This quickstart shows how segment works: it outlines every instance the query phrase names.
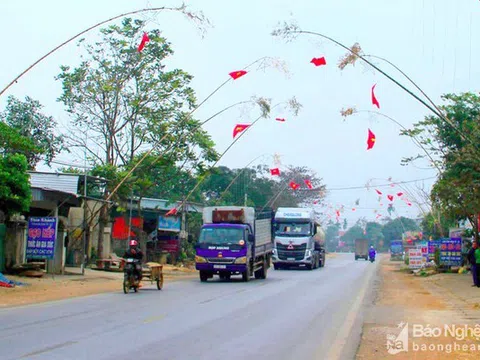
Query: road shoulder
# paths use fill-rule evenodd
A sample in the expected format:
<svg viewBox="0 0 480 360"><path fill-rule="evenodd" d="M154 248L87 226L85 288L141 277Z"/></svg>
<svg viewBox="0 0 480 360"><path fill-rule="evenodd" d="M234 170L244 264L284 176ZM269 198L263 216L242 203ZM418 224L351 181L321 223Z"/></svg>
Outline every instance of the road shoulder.
<svg viewBox="0 0 480 360"><path fill-rule="evenodd" d="M10 279L28 284L25 286L17 286L14 288L0 288L0 309L41 303L78 297L89 296L103 293L116 292L122 291L123 272L115 272L99 271L87 269L84 276L80 275L59 275L57 276L45 275L41 278L29 278L13 276L6 276ZM197 276L196 271L193 269L164 265L164 289L168 289L168 284L175 281L193 278ZM148 281L141 283L145 287L156 287Z"/></svg>
<svg viewBox="0 0 480 360"><path fill-rule="evenodd" d="M390 262L388 258L382 260L380 266L380 283L378 287L378 295L370 305L366 312L362 332L362 336L356 359L363 359L382 358L409 359L413 358L418 359L478 359L480 353L477 349L480 345L479 340L471 336L461 340L443 335L426 338L422 336L413 337L412 326L416 325L426 328L444 328L446 324L472 327L480 323L477 309L480 298L470 295L456 296L465 292L480 295L480 289L471 287L471 276L455 274L441 274L426 278L416 277L400 270L401 262ZM393 355L387 351L387 336L397 336L406 324L409 336L408 351ZM456 343L462 348L457 351L447 351ZM463 298L467 297L468 301Z"/></svg>

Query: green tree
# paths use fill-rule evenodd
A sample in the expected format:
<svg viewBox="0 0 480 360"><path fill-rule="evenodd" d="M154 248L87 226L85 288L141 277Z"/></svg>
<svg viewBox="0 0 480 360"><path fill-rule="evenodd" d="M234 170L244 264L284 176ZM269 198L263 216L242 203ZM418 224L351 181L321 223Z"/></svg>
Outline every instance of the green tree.
<svg viewBox="0 0 480 360"><path fill-rule="evenodd" d="M440 208L447 218L462 219L468 219L474 228L477 228L477 214L480 207L480 160L478 156L480 139L480 124L478 120L480 115L480 96L472 93L463 93L459 95L453 94L447 94L441 97L447 103L440 108L449 120L448 122L436 116L428 116L422 121L416 123L412 129L404 132L405 135L415 136L421 140L423 144L435 158L436 165L442 170L431 192L432 201L436 208Z"/></svg>
<svg viewBox="0 0 480 360"><path fill-rule="evenodd" d="M327 246L327 250L329 251L333 251L337 248L338 242L338 236L340 228L339 224L330 223L327 227L325 231L325 238Z"/></svg>
<svg viewBox="0 0 480 360"><path fill-rule="evenodd" d="M436 239L444 237L448 237L449 231L450 228L455 227L455 223L454 219L448 217L443 214L435 214L432 212L428 212L430 213L425 214L422 220L421 225L421 229L425 237L430 238Z"/></svg>
<svg viewBox="0 0 480 360"><path fill-rule="evenodd" d="M383 225L382 231L384 238L384 247L389 248L392 240L398 240L402 239L402 233L409 231L418 231L419 228L415 221L412 219L404 217L399 217L389 221Z"/></svg>
<svg viewBox="0 0 480 360"><path fill-rule="evenodd" d="M33 169L43 156L46 164L50 164L51 160L61 151L64 150L63 143L63 137L55 134L56 123L53 117L44 115L41 111L43 107L39 102L27 96L23 102L10 95L7 100L6 110L0 114L0 120L12 128L25 139L29 139L33 144L35 148L25 148L24 154L27 158L29 167ZM12 154L17 150L12 149Z"/></svg>
<svg viewBox="0 0 480 360"><path fill-rule="evenodd" d="M28 168L28 163L26 157L22 154L8 154L0 157L0 223L3 223L8 216L14 214L28 211L31 201L31 190L29 180L29 176L27 172Z"/></svg>
<svg viewBox="0 0 480 360"><path fill-rule="evenodd" d="M366 225L366 238L368 238L371 244L375 244L373 245L378 249L383 248L384 246L384 234L382 233L383 227L382 225L376 222L367 222Z"/></svg>
<svg viewBox="0 0 480 360"><path fill-rule="evenodd" d="M97 167L93 173L105 177L108 181L106 197L145 152L150 150L152 156L133 173L133 178L128 180L115 196L117 200L125 199L136 189L147 189L153 193L161 188L162 183L154 183L160 179L148 173L164 170L166 166L175 173L167 173L169 183L184 183L191 173L202 173L207 165L218 158L213 142L208 134L201 129L199 121L189 116L189 112L196 107L196 98L190 83L192 76L179 69L166 70L165 62L174 52L158 29L149 30L150 41L142 52L136 51L144 29L145 21L124 18L120 25L113 25L100 30L101 41L94 44L85 44L84 39L79 42L87 52L79 66L73 69L63 65L57 79L62 82L63 92L59 99L71 114L76 131L70 135L71 145L86 148ZM103 257L103 229L108 219L107 207L101 208L98 247L98 255ZM182 169L188 168L188 171L177 171L173 163L179 164Z"/></svg>
<svg viewBox="0 0 480 360"><path fill-rule="evenodd" d="M363 228L356 224L348 229L342 237L341 239L345 242L347 246L352 247L354 246L355 239L361 238L365 238Z"/></svg>
<svg viewBox="0 0 480 360"><path fill-rule="evenodd" d="M199 128L199 122L188 115L188 111L195 107L196 101L193 89L188 85L193 77L180 69L166 70L165 62L173 53L171 46L157 28L148 32L150 40L141 54L136 49L145 25L144 21L125 18L120 26L114 25L100 30L102 40L94 45L88 44L84 46L87 54L78 68L72 69L66 65L61 67L62 73L56 78L62 81L63 93L59 100L63 102L72 116L76 127L83 133L88 130L89 140L97 145L93 147L88 146L88 152L101 164L125 166L133 161L138 154L153 146L165 157L164 151L169 148L169 155L177 161L191 160L198 166L203 165L203 161L214 161L217 155L213 148L213 143L207 133ZM84 146L84 140L79 140L78 146ZM78 139L85 139L83 134Z"/></svg>

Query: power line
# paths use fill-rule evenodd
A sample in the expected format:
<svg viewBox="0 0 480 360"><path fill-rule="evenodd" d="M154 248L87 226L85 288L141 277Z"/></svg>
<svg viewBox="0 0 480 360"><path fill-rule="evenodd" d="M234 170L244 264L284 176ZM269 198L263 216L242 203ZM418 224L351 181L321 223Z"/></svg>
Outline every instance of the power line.
<svg viewBox="0 0 480 360"><path fill-rule="evenodd" d="M325 190L329 191L350 190L359 189L363 189L373 187L387 187L393 185L405 184L410 183L427 180L436 179L436 177L426 177L428 178L424 178L407 181L395 182L391 182L387 184L373 185L354 186L350 187L336 188L328 188Z"/></svg>

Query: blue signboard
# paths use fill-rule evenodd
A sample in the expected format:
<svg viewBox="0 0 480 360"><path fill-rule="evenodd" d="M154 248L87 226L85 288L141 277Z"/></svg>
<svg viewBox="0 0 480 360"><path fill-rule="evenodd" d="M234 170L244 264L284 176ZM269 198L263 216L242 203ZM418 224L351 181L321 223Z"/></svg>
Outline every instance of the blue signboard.
<svg viewBox="0 0 480 360"><path fill-rule="evenodd" d="M428 247L429 261L434 259L436 249L439 249L441 245L441 240L430 240L432 241L428 241Z"/></svg>
<svg viewBox="0 0 480 360"><path fill-rule="evenodd" d="M26 251L26 257L30 259L53 259L54 257L57 226L57 219L54 217L30 217L28 224L27 244Z"/></svg>
<svg viewBox="0 0 480 360"><path fill-rule="evenodd" d="M167 217L160 215L159 218L158 226L158 230L162 231L179 232L181 231L181 218L172 216Z"/></svg>
<svg viewBox="0 0 480 360"><path fill-rule="evenodd" d="M395 241L391 241L390 248L391 253L394 254L399 254L403 253L403 244L402 240L393 240Z"/></svg>
<svg viewBox="0 0 480 360"><path fill-rule="evenodd" d="M461 238L452 238L450 239L442 239L440 246L440 264L448 266L461 266L462 256L461 250L462 248L462 242Z"/></svg>

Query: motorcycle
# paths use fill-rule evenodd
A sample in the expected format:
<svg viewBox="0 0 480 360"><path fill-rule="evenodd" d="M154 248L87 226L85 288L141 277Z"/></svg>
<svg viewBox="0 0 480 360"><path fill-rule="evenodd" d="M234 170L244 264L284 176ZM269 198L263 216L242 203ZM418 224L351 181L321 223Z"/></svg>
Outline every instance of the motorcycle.
<svg viewBox="0 0 480 360"><path fill-rule="evenodd" d="M126 295L133 287L134 292L137 292L140 285L141 280L137 273L142 271L141 270L140 260L131 258L127 258L126 263L124 269L124 273L123 290Z"/></svg>
<svg viewBox="0 0 480 360"><path fill-rule="evenodd" d="M375 260L375 255L373 254L371 255L369 255L369 259L372 264Z"/></svg>

